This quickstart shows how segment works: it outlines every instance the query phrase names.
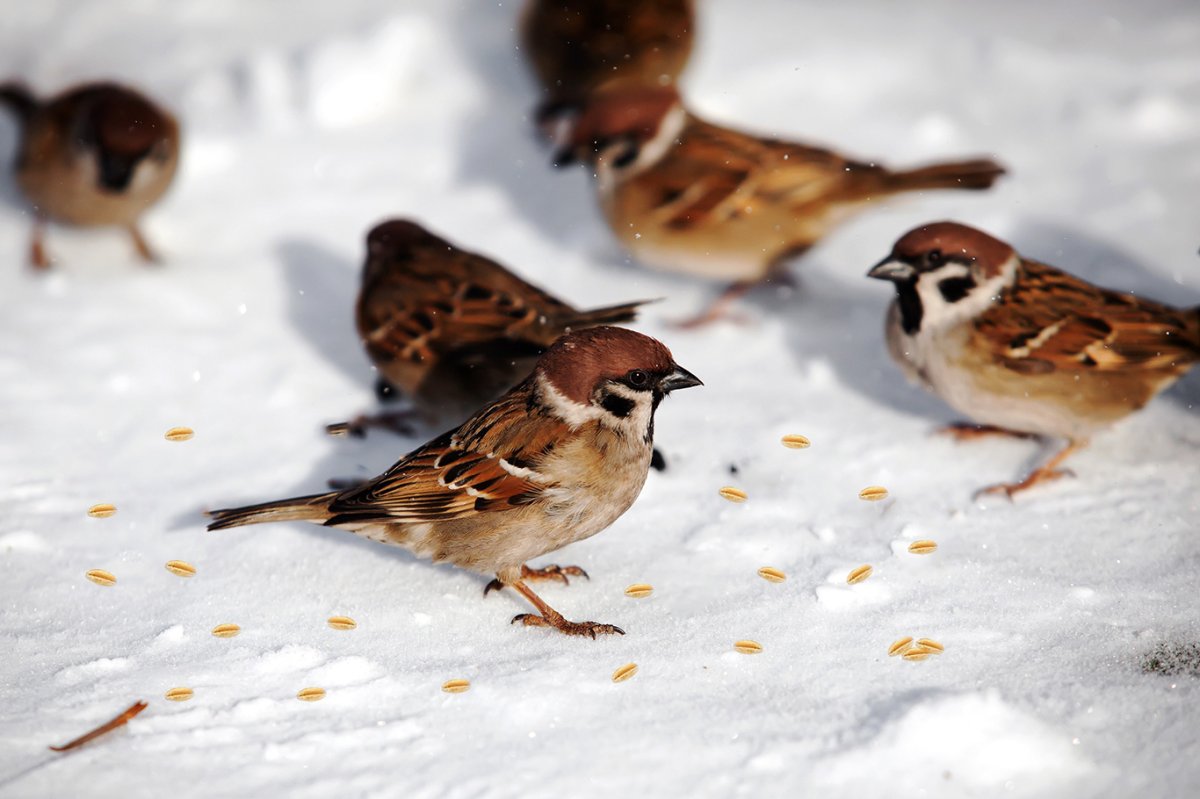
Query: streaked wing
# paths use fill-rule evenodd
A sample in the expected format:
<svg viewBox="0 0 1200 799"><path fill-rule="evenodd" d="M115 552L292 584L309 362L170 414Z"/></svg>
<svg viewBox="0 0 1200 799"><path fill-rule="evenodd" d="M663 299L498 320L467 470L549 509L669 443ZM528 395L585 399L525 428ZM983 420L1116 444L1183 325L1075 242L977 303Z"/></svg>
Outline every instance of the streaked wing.
<svg viewBox="0 0 1200 799"><path fill-rule="evenodd" d="M758 205L799 205L838 194L847 183L861 175L883 174L880 168L849 161L830 151L772 139L764 139L692 119L686 129L684 141L655 170L656 186L661 184L662 198L654 212L670 227L681 229L705 222L722 220L744 213L754 213Z"/></svg>
<svg viewBox="0 0 1200 799"><path fill-rule="evenodd" d="M976 323L977 333L998 361L1017 372L1042 373L1058 370L1154 370L1180 368L1200 359L1200 349L1194 322L1190 324L1186 313L1152 301L1096 287L1055 268L1026 259L1016 285L1004 303L984 313Z"/></svg>
<svg viewBox="0 0 1200 799"><path fill-rule="evenodd" d="M330 506L332 517L326 524L333 526L349 523L382 522L412 523L445 521L478 513L500 511L529 503L553 483L536 470L543 459L570 432L565 425L541 412L529 402L531 387L527 381L456 429L415 450L370 483L341 494Z"/></svg>
<svg viewBox="0 0 1200 799"><path fill-rule="evenodd" d="M374 271L374 278L360 294L358 315L360 332L373 358L380 360L427 361L444 354L505 337L549 345L541 319L570 313L574 310L485 257L455 249L413 247Z"/></svg>

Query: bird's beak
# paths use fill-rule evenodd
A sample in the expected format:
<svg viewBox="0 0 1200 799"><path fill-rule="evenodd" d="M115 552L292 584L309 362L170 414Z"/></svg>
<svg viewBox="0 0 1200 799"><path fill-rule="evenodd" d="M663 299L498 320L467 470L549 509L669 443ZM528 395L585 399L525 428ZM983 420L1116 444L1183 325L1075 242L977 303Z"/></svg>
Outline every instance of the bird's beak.
<svg viewBox="0 0 1200 799"><path fill-rule="evenodd" d="M704 385L702 381L690 372L676 364L673 372L669 374L660 381L659 387L664 393L668 394L675 390Z"/></svg>
<svg viewBox="0 0 1200 799"><path fill-rule="evenodd" d="M915 269L910 265L902 261L896 260L890 255L875 266L867 273L867 277L899 283L911 280L916 274Z"/></svg>
<svg viewBox="0 0 1200 799"><path fill-rule="evenodd" d="M577 159L575 155L574 148L570 146L565 146L557 151L553 157L552 163L555 168L563 168L571 166L575 164Z"/></svg>

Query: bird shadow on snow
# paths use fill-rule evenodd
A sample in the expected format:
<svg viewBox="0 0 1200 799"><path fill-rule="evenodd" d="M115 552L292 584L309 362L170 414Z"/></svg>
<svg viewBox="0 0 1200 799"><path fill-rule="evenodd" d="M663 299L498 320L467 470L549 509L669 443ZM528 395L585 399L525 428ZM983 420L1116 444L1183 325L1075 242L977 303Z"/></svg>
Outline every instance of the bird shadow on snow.
<svg viewBox="0 0 1200 799"><path fill-rule="evenodd" d="M604 233L588 177L579 166L562 172L552 165L553 148L541 141L531 117L541 94L519 53L516 30L519 19L510 4L464 4L455 24L449 27L459 39L458 47L482 84L481 100L462 129L459 145L458 177L465 183L493 185L504 194L520 217L535 227L542 238L563 245L579 244L580 232L587 236L591 245Z"/></svg>
<svg viewBox="0 0 1200 799"><path fill-rule="evenodd" d="M15 162L19 140L19 128L17 124L6 111L0 109L0 164L4 168L0 168L0 207L17 210L24 214L29 214L29 206L21 194L15 180L12 166Z"/></svg>
<svg viewBox="0 0 1200 799"><path fill-rule="evenodd" d="M277 246L288 290L287 318L300 335L319 354L355 382L371 381L371 371L363 353L353 322L358 286L358 273L356 267L341 256L311 242L289 239Z"/></svg>

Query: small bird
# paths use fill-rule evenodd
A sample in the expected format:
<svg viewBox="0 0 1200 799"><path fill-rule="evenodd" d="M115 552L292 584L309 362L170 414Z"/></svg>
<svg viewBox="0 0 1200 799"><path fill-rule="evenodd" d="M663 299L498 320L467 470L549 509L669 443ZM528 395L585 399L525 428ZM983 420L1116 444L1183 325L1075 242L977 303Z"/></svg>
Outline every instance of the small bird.
<svg viewBox="0 0 1200 799"><path fill-rule="evenodd" d="M1066 439L1066 447L1020 482L986 487L980 493L1014 493L1068 473L1057 467L1098 431L1142 407L1200 360L1200 308L1178 309L1128 294L1102 289L1046 264L1021 257L1010 245L974 228L950 221L919 226L898 240L889 256L870 270L869 276L894 283L897 295L887 315L886 336L890 352L909 378L925 386L954 408L985 427L951 426L962 437L995 432Z"/></svg>
<svg viewBox="0 0 1200 799"><path fill-rule="evenodd" d="M381 376L378 392L383 399L399 393L411 400L418 413L443 423L458 424L481 405L494 399L528 375L538 357L566 331L634 320L640 301L581 312L558 300L484 256L462 250L412 221L396 219L377 224L367 236L367 253L356 310L356 325L369 357ZM413 413L403 412L368 416L327 427L331 433L363 434L368 426L389 427L407 433L405 422Z"/></svg>
<svg viewBox="0 0 1200 799"><path fill-rule="evenodd" d="M32 205L36 215L29 259L35 267L44 269L51 265L43 244L45 220L49 219L77 226L118 226L127 229L140 256L149 263L157 260L137 227L140 216L164 194L175 175L179 153L179 126L174 118L142 94L114 83L91 83L78 86L40 103L24 85L10 82L0 85L0 103L12 110L22 127L15 167L16 182Z"/></svg>
<svg viewBox="0 0 1200 799"><path fill-rule="evenodd" d="M639 495L650 465L655 412L662 399L675 390L701 385L701 381L676 363L667 347L655 339L619 327L598 327L566 334L544 353L528 378L453 430L412 451L377 478L347 490L211 512L210 530L264 522L305 520L350 531L376 541L403 547L418 555L496 577L497 585L514 587L539 613L518 615L512 622L553 628L570 635L624 634L612 624L568 621L530 589L526 581L550 579L566 582L568 574L584 574L578 567L530 568L527 561L601 532L625 512Z"/></svg>
<svg viewBox="0 0 1200 799"><path fill-rule="evenodd" d="M943 163L896 173L876 164L850 160L830 150L756 136L709 123L689 113L674 87L615 87L598 91L583 103L555 162L559 167L580 159L595 168L601 207L614 234L635 257L651 267L734 282L708 310L684 326L696 326L719 318L727 305L754 285L772 279L784 279L782 264L802 253L858 208L901 192L935 189L988 189L1005 169L990 159Z"/></svg>
<svg viewBox="0 0 1200 799"><path fill-rule="evenodd" d="M543 116L564 104L578 103L597 87L612 81L659 86L674 83L686 66L693 46L695 16L693 0L530 0L525 7L521 23L522 43L531 65L542 85L546 96L538 116Z"/></svg>

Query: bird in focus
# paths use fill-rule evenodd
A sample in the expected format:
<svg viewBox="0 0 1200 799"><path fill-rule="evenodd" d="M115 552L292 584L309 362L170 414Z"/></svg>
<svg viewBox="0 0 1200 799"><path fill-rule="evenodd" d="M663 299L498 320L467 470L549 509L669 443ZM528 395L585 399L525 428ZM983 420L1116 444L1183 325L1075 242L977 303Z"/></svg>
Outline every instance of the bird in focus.
<svg viewBox="0 0 1200 799"><path fill-rule="evenodd" d="M625 248L647 266L721 280L732 283L708 310L684 326L696 326L721 317L727 305L757 283L775 279L786 280L782 265L808 249L854 211L897 193L937 189L988 189L1005 170L989 158L943 163L897 172L875 164L853 160L829 150L750 134L712 124L690 113L673 87L614 87L593 93L579 108L555 160L559 167L580 160L595 169L600 204L609 226Z"/></svg>
<svg viewBox="0 0 1200 799"><path fill-rule="evenodd" d="M598 327L566 334L543 354L528 378L459 426L409 453L380 476L352 489L211 512L210 530L263 522L304 520L348 530L375 541L403 547L417 555L495 577L500 585L514 588L538 610L512 619L528 626L545 626L573 636L624 633L612 624L568 621L533 592L528 583L542 578L566 582L566 575L583 573L576 567L529 568L528 561L600 532L622 515L639 495L650 467L655 412L663 398L676 390L701 385L701 381L677 363L661 341L622 328Z"/></svg>
<svg viewBox="0 0 1200 799"><path fill-rule="evenodd" d="M618 82L659 86L674 83L687 65L694 39L695 13L693 0L530 0L525 7L521 23L522 46L541 85L545 96L537 116L542 117L565 104L576 104L598 87L610 82Z"/></svg>
<svg viewBox="0 0 1200 799"><path fill-rule="evenodd" d="M1014 493L1068 473L1058 468L1069 455L1085 445L1095 433L1139 409L1200 361L1200 308L1180 309L1128 294L1100 288L1049 265L1021 257L1010 245L974 228L950 221L918 226L897 241L890 255L868 272L870 277L893 282L897 295L887 314L886 335L889 351L906 375L985 428L955 427L955 432L968 437L978 432L1007 432L1065 440L1066 444L1050 460L1017 483L989 486L980 493Z"/></svg>
<svg viewBox="0 0 1200 799"><path fill-rule="evenodd" d="M356 310L356 325L367 353L379 374L378 394L381 398L406 397L413 409L359 418L327 427L331 433L363 434L372 425L409 433L406 422L415 414L442 424L456 424L527 376L539 356L566 331L631 321L642 301L584 311L578 310L525 281L491 259L456 247L413 221L396 219L377 224L368 234L366 258Z"/></svg>
<svg viewBox="0 0 1200 799"><path fill-rule="evenodd" d="M127 230L139 255L148 263L158 260L137 227L141 216L168 190L177 169L180 143L179 126L173 116L136 90L112 83L90 83L75 87L41 102L24 85L10 82L0 85L0 104L7 106L18 121L21 130L15 165L16 182L34 209L35 219L30 251L31 265L44 270L51 262L44 245L44 230L47 219L76 226L116 226Z"/></svg>

